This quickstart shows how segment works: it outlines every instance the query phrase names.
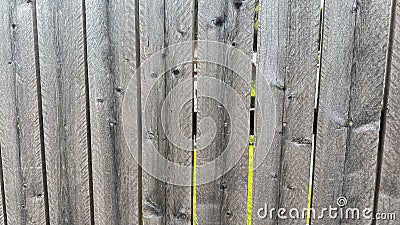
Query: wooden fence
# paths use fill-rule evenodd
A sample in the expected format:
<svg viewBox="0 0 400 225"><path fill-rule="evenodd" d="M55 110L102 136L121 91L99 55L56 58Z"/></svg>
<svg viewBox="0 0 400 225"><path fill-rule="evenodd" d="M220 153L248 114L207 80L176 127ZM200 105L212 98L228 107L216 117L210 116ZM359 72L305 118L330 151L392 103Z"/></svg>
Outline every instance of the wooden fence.
<svg viewBox="0 0 400 225"><path fill-rule="evenodd" d="M338 207L339 199L348 202L344 207L371 209L373 213L400 213L400 58L400 4L395 0L308 0L178 0L3 0L0 6L0 96L1 196L0 224L10 225L25 224L172 224L222 224L226 225L263 224L399 224L398 220L363 219L359 220L322 218L283 218L276 213L263 219L260 215L272 208L309 208ZM211 85L201 88L201 77L218 79L241 93L240 99L248 102L243 126L244 136L254 138L233 167L207 184L197 185L199 178L196 168L218 157L229 144L234 124L225 106L238 104L229 101L231 93L220 90ZM256 70L239 78L221 65L208 65L200 60L210 53L247 69L252 61L241 61L218 48L207 48L195 42L189 48L192 64L176 65L183 56L178 52L164 51L166 47L195 40L221 42L241 51L251 59L253 53L255 5L258 9L258 37ZM163 157L179 165L194 166L190 179L193 185L185 186L174 185L151 176L137 164L146 159L148 141L152 143ZM209 144L199 143L190 151L183 151L179 144L170 142L168 136L178 132L189 141L213 128L201 123L208 118L214 121L215 137ZM181 93L194 93L191 99L174 114L174 103L166 100L170 92L186 80L193 78L193 87ZM135 133L124 134L123 111L124 101L129 91L134 104L132 118ZM268 114L261 114L261 105L271 97L266 90L272 90L276 109L274 118L276 129L267 126ZM256 154L267 147L261 143L272 141L268 154L256 169L253 161ZM163 56L156 63L139 70L139 66L161 50ZM167 121L179 121L179 129L163 124L161 116L164 112ZM255 109L250 109L252 88L247 84L254 84L256 96ZM209 93L222 97L224 102L218 102L210 98L196 98ZM144 83L157 76L162 76L151 90ZM170 68L164 75L151 72L155 67ZM149 164L155 170L165 170L161 162L155 161ZM151 93L147 100L141 95ZM263 135L268 129L272 135ZM127 90L130 83L135 89ZM271 87L265 86L265 78Z"/></svg>

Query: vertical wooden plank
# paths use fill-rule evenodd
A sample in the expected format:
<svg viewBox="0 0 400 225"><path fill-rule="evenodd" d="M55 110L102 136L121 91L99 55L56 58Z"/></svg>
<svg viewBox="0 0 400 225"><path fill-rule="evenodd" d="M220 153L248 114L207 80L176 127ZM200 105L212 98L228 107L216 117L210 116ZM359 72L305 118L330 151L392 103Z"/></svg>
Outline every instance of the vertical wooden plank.
<svg viewBox="0 0 400 225"><path fill-rule="evenodd" d="M88 55L89 86L90 96L90 120L91 128L93 178L95 224L118 224L118 208L117 177L115 164L116 160L116 150L114 146L116 142L114 134L114 128L117 123L114 117L114 109L115 93L114 82L115 77L112 72L111 65L112 58L110 38L108 33L110 28L108 9L108 3L104 1L85 1L87 10L87 33Z"/></svg>
<svg viewBox="0 0 400 225"><path fill-rule="evenodd" d="M122 131L122 102L129 79L135 72L135 12L134 1L120 1L86 0L87 15L88 65L89 79L92 145L92 157L94 192L94 218L96 224L129 224L139 221L137 205L138 196L137 189L137 165L126 144Z"/></svg>
<svg viewBox="0 0 400 225"><path fill-rule="evenodd" d="M15 149L16 139L13 113L13 94L9 87L13 86L12 78L13 70L12 61L11 36L12 30L10 26L12 25L11 19L11 1L5 1L0 7L0 15L2 15L0 22L0 25L2 32L0 32L0 37L3 41L0 42L0 72L2 79L0 90L0 98L2 102L0 109L0 136L1 176L1 200L0 224L2 225L6 224L7 215L5 208L6 207L3 203L8 202L5 198L5 189L4 176L8 172L2 167L11 161L3 159L3 155L4 155Z"/></svg>
<svg viewBox="0 0 400 225"><path fill-rule="evenodd" d="M256 225L261 224L276 224L276 217L259 218L258 214L262 216L269 210L265 207L278 208L279 204L279 183L281 175L280 171L283 128L283 117L285 97L285 85L286 67L288 63L287 52L288 50L287 45L289 38L289 2L285 0L268 0L259 2L259 18L257 56L256 89L255 134L255 140L254 147L256 153L260 151L268 151L267 157L263 163L254 171L253 203L252 218L252 224ZM266 124L261 116L259 111L264 109L259 105L268 103L268 96L264 94L263 78L268 81L273 93L274 101L276 108L276 127L273 142L271 146L260 143L265 137L261 136L260 132L271 129L270 124ZM270 148L269 150L264 148Z"/></svg>
<svg viewBox="0 0 400 225"><path fill-rule="evenodd" d="M36 0L37 8L38 34L39 43L40 65L42 84L43 112L46 152L46 161L48 180L48 187L50 214L50 223L55 224L91 224L88 161L87 119L86 114L84 42L83 29L82 1Z"/></svg>
<svg viewBox="0 0 400 225"><path fill-rule="evenodd" d="M39 120L35 66L35 55L33 37L32 3L23 1L8 1L2 6L2 10L4 34L3 39L4 43L2 55L3 80L2 95L2 101L6 104L2 104L1 115L2 121L1 125L2 129L1 140L5 193L8 223L11 224L45 224L44 194L42 172Z"/></svg>
<svg viewBox="0 0 400 225"><path fill-rule="evenodd" d="M192 155L193 145L189 146L185 149L181 147L184 142L192 139L193 107L193 51L193 44L186 44L185 54L180 54L179 52L167 51L165 64L166 68L165 92L167 96L174 90L179 95L175 97L180 97L185 93L190 95L190 100L185 102L185 104L175 108L174 97L166 98L170 103L164 112L166 116L165 136L169 137L174 134L181 133L180 137L177 141L169 139L167 143L167 159L176 164L188 167L192 167ZM165 32L164 41L165 47L172 46L184 42L189 42L193 40L194 22L194 0L165 0ZM169 184L166 187L166 224L187 225L192 225L192 191L191 186L184 186ZM183 82L190 83L190 87L184 86L184 92L176 91L183 89L180 86ZM180 131L175 130L173 124L179 124ZM189 53L191 57L185 57ZM179 112L177 118L175 112Z"/></svg>
<svg viewBox="0 0 400 225"><path fill-rule="evenodd" d="M140 39L141 53L140 58L142 63L154 54L161 50L164 46L164 19L165 17L164 4L148 1L142 1L139 7L140 13ZM157 179L146 173L143 173L143 184L144 224L154 225L159 224L165 224L166 219L165 202L166 196L165 183ZM157 83L158 92L153 92L152 96L150 97L154 103L153 106L146 106L155 114L147 116L148 120L151 126L143 130L148 130L153 134L156 140L151 142L165 158L166 150L165 150L167 142L163 139L162 126L158 119L161 114L161 106L166 93L165 81L162 80ZM150 72L150 68L143 68L143 76ZM157 68L162 68L166 65L153 65ZM161 164L155 162L153 165L156 167ZM143 155L145 155L146 151L143 151Z"/></svg>
<svg viewBox="0 0 400 225"><path fill-rule="evenodd" d="M320 0L314 0L307 3L303 1L291 1L289 4L289 37L287 53L287 58L285 82L284 110L282 124L283 128L281 160L281 165L279 173L280 178L279 196L280 207L302 209L307 208L309 183L309 170L311 163L312 141L313 136L314 114L316 78L318 60L320 13ZM298 222L288 219L284 219L279 223L284 224L292 224Z"/></svg>
<svg viewBox="0 0 400 225"><path fill-rule="evenodd" d="M247 148L239 161L227 174L220 178L215 174L214 181L197 187L197 224L245 224L247 216L247 185L248 163L248 153ZM199 1L198 11L199 31L198 35L199 41L215 41L233 46L249 57L248 61L250 68L252 55L255 5L253 1L241 1L211 0L209 1ZM201 166L214 160L224 152L230 140L231 130L240 128L231 126L235 118L230 118L226 106L237 103L227 101L225 97L221 97L226 102L219 102L206 96L205 90L198 89L198 138L210 131L213 127L204 127L201 121L206 118L212 119L216 127L216 132L213 141L208 145L198 143L197 164ZM249 110L250 104L250 93L251 71L247 74L236 74L220 65L204 62L199 62L198 66L199 72L199 78L215 78L220 80L240 93L241 100L248 103L245 110ZM199 60L206 60L206 55L208 54L223 61L237 60L235 55L229 57L227 52L220 52L216 49L208 48L203 43L198 50ZM233 95L222 88L221 89L209 90L207 94L212 93L212 97ZM244 128L244 135L249 134L249 123ZM247 62L235 62L240 66ZM248 112L247 121L250 121ZM202 85L200 79L198 86ZM215 167L215 171L221 170ZM216 165L222 167L226 165Z"/></svg>
<svg viewBox="0 0 400 225"><path fill-rule="evenodd" d="M177 65L180 61L180 53L168 50L163 50L161 60L157 61L157 64L141 68L142 78L142 93L150 92L149 96L142 95L143 133L143 142L152 144L163 157L172 162L182 165L191 166L191 152L180 148L179 143L175 143L168 138L174 133L178 133L177 129L173 131L169 124L174 123L178 120L181 125L183 135L187 138L191 139L192 113L192 101L187 102L180 111L180 117L175 117L172 112L177 110L167 103L163 111L162 107L168 95L173 89L184 81L192 77L192 63ZM193 0L183 0L176 2L171 0L167 0L162 2L140 1L140 32L141 58L142 64L153 55L160 55L159 51L175 44L192 40L193 34ZM191 224L191 188L178 186L162 182L149 174L144 173L143 182L144 224ZM153 160L151 166L156 170L169 172L163 163ZM158 78L154 87L145 86L144 82ZM147 148L143 148L144 161L150 156ZM163 127L162 113L167 122ZM157 71L163 71L165 74L156 74ZM192 49L186 49L183 51L192 51Z"/></svg>
<svg viewBox="0 0 400 225"><path fill-rule="evenodd" d="M320 87L318 130L316 147L315 176L313 195L313 207L318 208L332 206L337 207L337 198L342 197L342 188L344 176L344 165L348 148L349 120L350 102L353 84L352 75L352 70L355 64L353 61L357 56L353 53L356 46L355 37L356 21L357 11L354 9L356 1L325 1L324 11L325 15L323 23L324 27ZM333 220L329 218L314 220L312 224L340 224L339 219Z"/></svg>
<svg viewBox="0 0 400 225"><path fill-rule="evenodd" d="M24 218L23 223L28 223L45 224L46 220L44 204L44 196L42 172L41 151L40 135L36 80L35 65L34 56L35 58L32 12L32 2L19 1L16 12L16 25L15 39L16 47L15 51L16 75L17 122L19 131L19 151L22 187L22 206Z"/></svg>
<svg viewBox="0 0 400 225"><path fill-rule="evenodd" d="M13 1L5 1L0 7L2 17L0 18L2 30L0 33L2 41L0 43L1 70L0 97L2 104L0 104L0 135L2 163L2 168L4 184L4 188L7 188L8 192L4 193L5 199L5 205L2 207L7 207L7 216L12 217L9 219L9 223L20 224L22 219L21 216L20 197L21 183L19 175L18 164L18 159L15 153L19 151L19 148L17 144L19 140L17 135L15 99L15 65L13 61L14 57L13 50L14 43L13 38L13 10L14 6ZM6 222L2 220L3 224Z"/></svg>
<svg viewBox="0 0 400 225"><path fill-rule="evenodd" d="M337 199L343 197L347 199L346 207L363 209L373 207L374 190L381 112L381 106L385 67L390 10L390 0L372 0L370 1L325 1L325 10L320 93L317 143L315 165L315 181L313 195L313 206L317 208L337 206ZM325 218L316 220L313 224L365 224L367 220L345 220Z"/></svg>
<svg viewBox="0 0 400 225"><path fill-rule="evenodd" d="M399 163L400 157L399 149L400 143L400 135L399 131L400 119L400 107L399 103L400 97L400 89L399 66L400 60L399 56L400 48L399 40L400 28L400 6L398 1L391 1L397 5L391 5L395 7L394 23L390 26L393 26L392 53L388 55L391 57L389 64L391 71L387 71L390 75L390 81L387 111L387 118L384 150L382 160L382 166L379 197L378 202L378 213L395 213L396 219L393 220L381 221L390 225L398 224L398 218L400 214L400 183L399 185L400 167ZM379 225L380 221L377 222Z"/></svg>
<svg viewBox="0 0 400 225"><path fill-rule="evenodd" d="M269 207L296 208L301 211L307 207L307 200L309 180L309 169L311 160L314 118L314 112L318 49L319 20L320 16L320 1L316 0L306 3L298 0L286 2L281 1L261 3L260 14L260 48L259 55L256 93L259 93L257 98L259 102L267 100L268 96L263 96L262 78L269 81L274 93L276 107L277 127L274 141L266 159L256 171L254 181L255 202L253 212L261 210L261 216L267 210L265 206ZM276 223L277 217L276 213L271 217L268 211L265 219L253 214L253 224L269 224ZM259 129L264 129L258 124L264 119L257 116L257 127L255 133L255 153L258 147L261 149L266 146L258 146L261 142L263 137L258 136ZM289 218L280 220L280 224L289 224L299 222ZM263 109L256 106L256 112Z"/></svg>

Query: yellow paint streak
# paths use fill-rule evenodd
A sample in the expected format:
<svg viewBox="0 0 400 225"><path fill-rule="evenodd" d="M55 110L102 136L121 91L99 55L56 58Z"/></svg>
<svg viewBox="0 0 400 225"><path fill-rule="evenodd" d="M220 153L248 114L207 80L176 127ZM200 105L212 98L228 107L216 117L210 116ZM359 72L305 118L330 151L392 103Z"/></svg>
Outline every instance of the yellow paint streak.
<svg viewBox="0 0 400 225"><path fill-rule="evenodd" d="M309 225L311 221L311 214L312 200L313 182L313 177L314 173L313 164L315 155L314 151L315 147L315 135L313 135L313 139L312 146L313 151L311 153L311 159L309 175L309 187L308 185L307 208L306 225Z"/></svg>
<svg viewBox="0 0 400 225"><path fill-rule="evenodd" d="M193 160L193 184L192 203L192 225L196 225L197 223L197 217L196 210L197 212L196 203L196 199L197 201L196 195L197 197L196 189L197 179L196 181L197 157L197 150L195 146L194 150L193 155L194 153Z"/></svg>
<svg viewBox="0 0 400 225"><path fill-rule="evenodd" d="M312 188L310 187L308 187L308 197L307 212L306 221L306 225L309 225L310 223L311 214L310 216L311 211L310 213L311 209L311 202L312 192Z"/></svg>
<svg viewBox="0 0 400 225"><path fill-rule="evenodd" d="M252 206L253 200L252 202L253 194L253 159L254 155L253 140L254 139L253 136L250 136L249 154L248 171L248 184L247 191L248 189L247 202L247 225L251 225L252 221Z"/></svg>

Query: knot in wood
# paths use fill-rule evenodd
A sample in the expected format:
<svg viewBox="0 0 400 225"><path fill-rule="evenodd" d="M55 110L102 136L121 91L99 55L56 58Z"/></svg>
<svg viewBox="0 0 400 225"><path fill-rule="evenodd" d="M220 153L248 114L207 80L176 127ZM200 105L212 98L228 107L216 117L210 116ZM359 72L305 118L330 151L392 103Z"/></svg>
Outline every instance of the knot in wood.
<svg viewBox="0 0 400 225"><path fill-rule="evenodd" d="M219 27L223 25L225 21L224 18L220 17L216 17L211 21L213 22L215 26L219 26Z"/></svg>
<svg viewBox="0 0 400 225"><path fill-rule="evenodd" d="M116 90L116 91L121 93L123 90L123 88L122 87L118 87L114 89Z"/></svg>
<svg viewBox="0 0 400 225"><path fill-rule="evenodd" d="M241 0L234 0L233 3L236 8L236 9L240 9L242 7L243 3L243 1Z"/></svg>
<svg viewBox="0 0 400 225"><path fill-rule="evenodd" d="M188 220L189 216L187 212L187 210L183 209L179 210L179 211L176 216L177 219L182 221L187 220Z"/></svg>
<svg viewBox="0 0 400 225"><path fill-rule="evenodd" d="M223 181L220 185L220 188L221 190L225 190L227 188L227 184L224 182Z"/></svg>
<svg viewBox="0 0 400 225"><path fill-rule="evenodd" d="M176 76L180 74L180 70L175 68L175 69L172 70L172 74Z"/></svg>

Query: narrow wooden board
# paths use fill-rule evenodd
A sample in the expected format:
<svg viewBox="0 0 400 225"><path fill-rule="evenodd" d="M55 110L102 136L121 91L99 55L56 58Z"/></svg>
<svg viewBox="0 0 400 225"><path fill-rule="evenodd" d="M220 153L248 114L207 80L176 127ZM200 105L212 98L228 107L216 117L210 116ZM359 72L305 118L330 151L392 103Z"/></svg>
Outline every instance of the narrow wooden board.
<svg viewBox="0 0 400 225"><path fill-rule="evenodd" d="M173 91L179 94L175 97L181 97L186 94L189 98L183 105L176 107L172 99L171 104L166 107L166 111L162 112L166 115L167 126L164 127L165 135L170 136L181 132L180 138L175 141L170 139L167 143L167 159L176 164L185 166L189 168L192 166L192 152L194 147L192 141L190 141L191 145L184 148L179 147L188 140L192 140L193 108L193 51L194 53L193 44L186 44L184 49L185 55L179 52L167 51L165 63L166 72L165 89L167 95ZM192 42L194 35L194 0L165 0L165 47L172 46L184 42ZM166 224L187 225L192 225L192 190L191 186L184 186L169 184L166 187ZM179 125L179 131L173 128L172 123ZM179 86L184 82L190 86ZM171 178L180 174L171 174ZM176 90L181 90L185 90L181 92L176 92ZM193 178L189 176L190 181Z"/></svg>
<svg viewBox="0 0 400 225"><path fill-rule="evenodd" d="M50 218L50 224L91 224L88 155L88 142L86 108L86 99L84 46L82 1L37 0L37 14L40 62L40 68L42 83L43 113L46 151L46 157Z"/></svg>
<svg viewBox="0 0 400 225"><path fill-rule="evenodd" d="M287 58L285 82L284 87L285 91L283 119L282 123L283 131L281 157L281 164L279 174L280 178L279 196L279 206L285 208L297 208L301 210L307 208L309 184L309 171L311 163L311 158L314 118L314 112L316 85L316 80L318 59L320 14L320 0L314 0L307 3L300 1L291 1L289 4L289 40L287 46ZM297 223L297 220L283 219L279 223L284 224Z"/></svg>
<svg viewBox="0 0 400 225"><path fill-rule="evenodd" d="M258 44L257 51L256 93L255 140L254 146L256 154L261 151L268 151L266 158L260 166L254 170L253 186L252 224L257 225L272 224L276 224L276 217L271 218L266 214L266 218L262 218L268 210L267 207L272 208L278 208L279 202L279 189L282 139L283 132L282 118L284 110L283 103L284 105L286 67L288 63L287 54L287 47L289 32L289 23L288 19L289 13L288 1L284 0L274 1L276 0L268 1L260 1L259 10ZM273 92L274 102L276 107L275 116L276 126L275 133L272 145L263 145L259 142L268 137L261 136L260 132L273 129L261 116L260 110L264 110L259 103L264 104L268 103L268 93L264 93L263 79L267 80Z"/></svg>
<svg viewBox="0 0 400 225"><path fill-rule="evenodd" d="M35 67L35 61L33 60L35 56L32 14L32 2L19 1L16 10L16 16L15 49L15 61L16 67L15 74L16 90L17 124L19 135L19 152L22 188L22 208L24 212L24 217L23 222L27 223L46 224L45 208L44 203L44 195L42 171L41 150L37 91Z"/></svg>
<svg viewBox="0 0 400 225"><path fill-rule="evenodd" d="M265 161L255 173L254 184L255 202L253 210L253 218L254 224L271 224L276 223L276 212L271 218L269 214L266 218L259 218L255 213L266 206L270 209L277 206L289 209L297 208L301 211L307 207L307 201L312 147L314 116L315 93L318 58L318 46L320 7L320 1L314 0L310 2L294 1L287 3L283 1L261 3L260 20L260 53L268 55L260 57L258 62L259 70L257 76L258 84L255 94L262 93L263 88L259 79L265 76L273 90L276 104L277 128L274 142ZM263 137L257 137L258 129L263 128L258 125L262 119L257 116L257 128L255 132L256 145L255 152L257 152L257 146ZM278 222L284 224L298 223L297 220L283 219ZM258 101L264 101L261 94Z"/></svg>
<svg viewBox="0 0 400 225"><path fill-rule="evenodd" d="M247 219L247 196L248 150L244 148L244 153L240 158L238 162L230 171L220 178L218 174L214 174L214 182L197 186L197 224L245 224ZM198 35L199 41L214 41L233 46L248 56L250 60L236 63L241 66L247 63L251 66L253 43L255 1L239 1L211 0L209 1L199 1L198 12L199 30ZM238 103L225 100L219 102L215 99L229 99L224 97L234 93L228 93L221 85L221 89L205 90L198 89L198 113L197 122L198 132L197 136L200 140L204 134L211 131L213 127L200 123L205 118L213 120L215 125L215 136L209 145L198 144L197 162L199 166L212 162L222 154L230 141L234 142L237 140L230 140L232 129L242 129L232 125L237 118L230 118L226 107ZM247 124L243 127L243 135L249 135L249 120L251 72L247 74L236 74L220 65L213 65L213 63L199 62L198 66L199 72L199 86L202 86L200 78L217 78L238 92L241 100L248 103L244 110L248 110L248 116L243 122ZM234 54L231 58L228 52L224 52L219 48L214 49L203 44L198 48L198 57L200 61L207 60L207 55L223 61L237 61ZM216 165L222 168L215 168L214 171L223 170L228 162L224 161L225 165ZM203 97L210 94L213 98ZM202 180L199 176L196 180ZM207 176L211 174L202 174Z"/></svg>
<svg viewBox="0 0 400 225"><path fill-rule="evenodd" d="M338 207L337 200L342 197L347 199L346 207L363 209L373 207L375 176L377 164L377 156L379 137L381 106L385 68L390 11L390 0L377 0L365 2L347 1L325 1L325 11L320 94L318 128L315 161L315 180L313 194L313 206L318 209L331 206ZM364 224L368 222L364 219L360 220L333 219L326 218L314 220L313 224Z"/></svg>
<svg viewBox="0 0 400 225"><path fill-rule="evenodd" d="M355 43L355 31L357 11L353 10L354 2L350 1L325 1L325 17L323 22L324 28L323 41L321 79L319 105L318 131L316 147L315 174L315 181L313 193L313 206L317 209L330 206L337 207L337 198L342 197L342 188L344 176L344 165L346 158L346 152L348 148L349 116L351 92L353 84L352 81L352 74ZM340 224L340 219L334 220L327 218L314 220L312 224Z"/></svg>
<svg viewBox="0 0 400 225"><path fill-rule="evenodd" d="M164 5L155 2L147 1L142 1L139 7L140 13L140 41L141 53L140 57L142 64L147 59L162 49L164 45L164 20L165 14L164 9ZM143 204L144 216L143 220L145 224L153 225L166 223L165 204L166 193L165 192L165 183L144 172L143 175ZM154 108L150 112L155 113L147 118L152 126L144 130L150 130L156 140L152 142L161 154L165 157L166 151L166 141L162 139L162 126L158 119L161 113L161 107L165 93L165 81L161 80L157 86L158 92L155 92L151 98L154 103L154 107L148 106L148 108ZM150 68L142 68L144 76L149 73ZM155 65L156 68L163 68L165 65ZM160 164L158 163L154 163L154 167ZM143 151L143 155L145 155L146 151Z"/></svg>
<svg viewBox="0 0 400 225"><path fill-rule="evenodd" d="M400 48L399 36L400 32L400 8L398 2L395 6L396 10L394 27L393 52L389 57L391 57L391 67L388 105L387 110L388 110L386 127L385 144L382 161L382 167L378 207L377 213L386 213L386 216L389 216L388 213L395 213L396 220L377 221L378 224L381 223L392 225L398 224L400 212L400 186L399 182L400 170L400 164L398 163L400 159L400 154L399 150L400 142L399 143L400 137L399 128L400 122L400 107L399 103L400 97L400 89L399 66L400 60L399 56Z"/></svg>
<svg viewBox="0 0 400 225"><path fill-rule="evenodd" d="M139 221L137 203L138 199L137 186L137 165L125 141L123 133L122 106L127 83L135 71L136 66L135 43L135 12L134 1L126 1L112 2L100 0L87 0L86 4L88 60L90 103L92 153L94 209L94 220L96 224L131 224Z"/></svg>
<svg viewBox="0 0 400 225"><path fill-rule="evenodd" d="M16 101L15 88L15 62L13 62L14 55L13 52L13 45L14 41L12 38L14 32L12 28L13 21L12 20L14 4L14 1L5 1L0 7L0 12L3 17L2 21L0 19L2 30L0 33L2 41L0 43L1 70L0 95L0 99L2 103L0 106L0 134L3 180L4 188L7 189L7 193L2 193L5 197L4 201L6 205L2 205L8 210L7 215L3 215L4 220L6 216L11 218L6 221L1 219L1 224L6 224L6 222L17 224L20 224L22 220L21 215L20 199L21 197L21 183L19 175L18 177L19 171L14 169L18 167L18 158L15 153L19 151L18 141L19 141L16 123L16 110L15 105Z"/></svg>
<svg viewBox="0 0 400 225"><path fill-rule="evenodd" d="M2 171L4 176L5 198L7 214L7 224L46 224L46 219L44 205L44 196L42 172L39 120L35 66L35 57L32 12L32 3L24 1L6 1L2 6L3 25L2 38L4 45L0 54L2 58L2 92L1 97L3 103L1 107L1 127L2 131L0 137L3 165Z"/></svg>
<svg viewBox="0 0 400 225"><path fill-rule="evenodd" d="M177 65L180 61L180 52L168 50L159 52L164 48L183 42L191 41L193 37L193 1L187 0L177 1L167 0L161 4L158 2L140 1L140 33L141 59L142 65L152 57L159 59L155 64L141 68L142 85L143 144L149 143L165 158L174 163L188 166L192 165L191 149L185 150L179 148L180 143L173 143L169 138L171 134L180 132L172 129L169 125L178 121L181 126L182 134L187 138L191 139L192 115L192 100L186 103L179 113L179 117L173 114L176 109L171 105L165 105L164 111L162 107L168 95L173 89L184 81L192 78L192 62L182 65ZM191 224L191 188L172 185L164 182L148 174L144 170L143 181L144 224ZM168 173L167 166L153 158L150 166L155 170ZM149 150L145 146L143 150L144 160L151 156ZM147 82L158 78L154 86L146 86ZM161 114L168 122L163 126ZM193 52L193 49L184 49L185 52ZM149 92L149 97L143 94Z"/></svg>

